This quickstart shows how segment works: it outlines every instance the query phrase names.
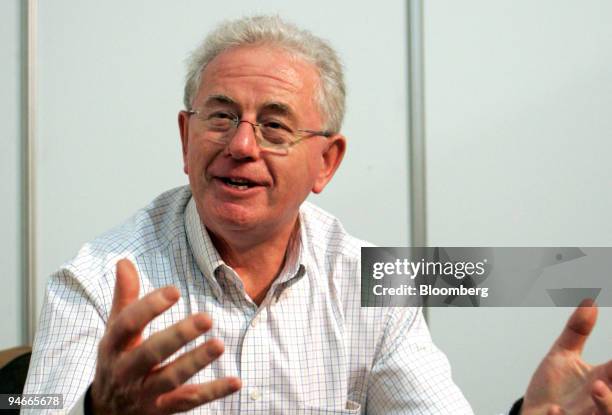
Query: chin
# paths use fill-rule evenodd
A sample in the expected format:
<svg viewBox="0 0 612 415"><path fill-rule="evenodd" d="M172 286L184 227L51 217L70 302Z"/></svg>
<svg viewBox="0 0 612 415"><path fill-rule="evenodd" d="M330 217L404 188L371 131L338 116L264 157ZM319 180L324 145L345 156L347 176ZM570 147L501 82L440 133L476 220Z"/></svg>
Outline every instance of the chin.
<svg viewBox="0 0 612 415"><path fill-rule="evenodd" d="M262 223L264 218L257 214L252 207L240 204L226 203L220 203L207 210L208 217L205 220L210 220L217 224L222 226L227 229L238 230L248 230L253 228Z"/></svg>

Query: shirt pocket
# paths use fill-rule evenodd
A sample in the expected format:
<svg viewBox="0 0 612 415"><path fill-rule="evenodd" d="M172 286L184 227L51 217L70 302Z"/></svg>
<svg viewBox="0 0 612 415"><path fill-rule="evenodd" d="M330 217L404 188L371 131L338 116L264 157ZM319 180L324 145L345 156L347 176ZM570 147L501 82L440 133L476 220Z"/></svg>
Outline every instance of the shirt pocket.
<svg viewBox="0 0 612 415"><path fill-rule="evenodd" d="M361 414L361 406L359 403L349 400L346 401L345 409L339 409L316 407L305 407L300 410L299 415L342 415Z"/></svg>

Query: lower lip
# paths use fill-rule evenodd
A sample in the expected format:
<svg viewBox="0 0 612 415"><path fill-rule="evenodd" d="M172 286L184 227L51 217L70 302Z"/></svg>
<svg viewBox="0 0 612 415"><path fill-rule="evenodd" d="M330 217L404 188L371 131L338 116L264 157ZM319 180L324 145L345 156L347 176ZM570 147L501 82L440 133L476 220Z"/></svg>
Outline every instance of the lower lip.
<svg viewBox="0 0 612 415"><path fill-rule="evenodd" d="M226 183L220 179L213 179L219 189L223 192L233 196L241 197L245 197L250 196L263 190L265 186L257 185L253 186L244 188L238 188L230 185Z"/></svg>

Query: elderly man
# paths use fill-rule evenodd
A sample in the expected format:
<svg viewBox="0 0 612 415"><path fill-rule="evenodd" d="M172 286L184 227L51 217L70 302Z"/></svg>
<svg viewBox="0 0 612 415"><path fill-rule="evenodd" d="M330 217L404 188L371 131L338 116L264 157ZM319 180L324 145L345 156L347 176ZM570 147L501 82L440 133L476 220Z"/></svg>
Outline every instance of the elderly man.
<svg viewBox="0 0 612 415"><path fill-rule="evenodd" d="M84 246L76 257L50 278L26 388L27 393L63 393L66 407L74 413L121 414L167 414L191 410L195 413L325 414L470 414L472 410L452 380L447 358L433 345L419 308L360 308L360 247L367 244L347 234L336 218L304 201L310 192L321 192L333 176L345 153L346 139L339 133L344 109L344 85L341 67L333 50L324 41L273 16L230 21L212 33L192 55L185 90L185 109L178 116L187 186L164 193L125 224ZM579 351L594 321L596 308L580 308L535 375L525 398L524 413L562 413L560 407L612 413L609 386L611 366L586 367L579 358Z"/></svg>

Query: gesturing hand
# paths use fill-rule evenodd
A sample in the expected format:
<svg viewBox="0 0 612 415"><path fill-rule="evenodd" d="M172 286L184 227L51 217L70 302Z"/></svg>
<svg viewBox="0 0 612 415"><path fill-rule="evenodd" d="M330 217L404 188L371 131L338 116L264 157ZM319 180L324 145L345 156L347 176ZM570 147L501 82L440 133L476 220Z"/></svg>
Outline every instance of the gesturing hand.
<svg viewBox="0 0 612 415"><path fill-rule="evenodd" d="M112 306L106 331L99 345L96 373L91 389L91 397L94 414L169 414L187 410L225 396L238 390L241 385L239 378L229 377L198 385L183 385L187 380L223 353L223 343L217 339L211 339L195 349L182 355L171 363L161 366L162 362L183 346L211 328L212 324L210 317L204 314L194 314L164 330L153 334L146 340L141 339L143 330L150 321L168 309L179 300L179 291L171 286L158 289L138 300L139 280L135 266L128 260L120 260L117 265L117 276Z"/></svg>
<svg viewBox="0 0 612 415"><path fill-rule="evenodd" d="M591 366L582 360L581 353L587 338L595 324L597 316L597 309L592 300L585 300L574 312L568 321L563 331L541 363L531 379L525 396L521 414L526 415L536 414L547 415L612 415L612 361L596 366Z"/></svg>

